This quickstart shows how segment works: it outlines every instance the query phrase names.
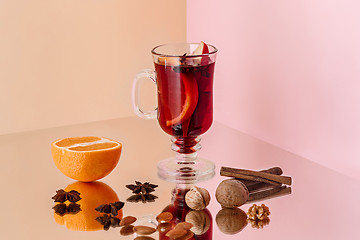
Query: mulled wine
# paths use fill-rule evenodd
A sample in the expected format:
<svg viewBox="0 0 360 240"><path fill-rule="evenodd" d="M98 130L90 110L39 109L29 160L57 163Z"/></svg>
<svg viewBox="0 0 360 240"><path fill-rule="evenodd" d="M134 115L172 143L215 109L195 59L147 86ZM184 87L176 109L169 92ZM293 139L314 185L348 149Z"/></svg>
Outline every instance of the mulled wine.
<svg viewBox="0 0 360 240"><path fill-rule="evenodd" d="M213 85L214 63L203 65L179 65L175 66L155 63L155 70L157 74L158 98L158 121L162 129L167 133L173 136L186 138L189 137L196 137L206 132L211 126L213 118Z"/></svg>

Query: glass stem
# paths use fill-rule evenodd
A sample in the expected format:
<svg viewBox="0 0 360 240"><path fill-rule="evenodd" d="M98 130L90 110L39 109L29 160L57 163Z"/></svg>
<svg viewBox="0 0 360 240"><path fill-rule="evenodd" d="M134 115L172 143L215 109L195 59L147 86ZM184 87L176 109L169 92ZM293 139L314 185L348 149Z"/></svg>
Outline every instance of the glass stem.
<svg viewBox="0 0 360 240"><path fill-rule="evenodd" d="M176 153L176 159L180 162L194 162L197 158L197 151L201 149L200 140L202 139L199 137L172 137L171 142L172 140L172 144L171 149L175 151Z"/></svg>

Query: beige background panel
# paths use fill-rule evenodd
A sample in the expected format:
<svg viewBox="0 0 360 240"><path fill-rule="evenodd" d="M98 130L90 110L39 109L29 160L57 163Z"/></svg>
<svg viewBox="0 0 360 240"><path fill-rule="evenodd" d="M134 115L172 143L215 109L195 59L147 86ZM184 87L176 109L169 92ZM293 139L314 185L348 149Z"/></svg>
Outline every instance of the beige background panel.
<svg viewBox="0 0 360 240"><path fill-rule="evenodd" d="M0 1L0 134L30 130L133 115L131 104L131 88L134 75L143 68L152 68L151 48L161 43L186 41L186 1L149 0L125 1L89 1L21 0L13 1Z"/></svg>

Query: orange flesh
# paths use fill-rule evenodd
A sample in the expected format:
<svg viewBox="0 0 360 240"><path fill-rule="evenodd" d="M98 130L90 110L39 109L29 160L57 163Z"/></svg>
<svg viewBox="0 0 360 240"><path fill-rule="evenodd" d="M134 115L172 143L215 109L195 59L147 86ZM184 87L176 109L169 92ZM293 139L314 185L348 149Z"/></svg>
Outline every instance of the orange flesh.
<svg viewBox="0 0 360 240"><path fill-rule="evenodd" d="M76 144L80 144L93 142L101 140L101 138L97 137L75 137L73 138L67 138L60 141L56 143L57 146L62 147L68 147Z"/></svg>
<svg viewBox="0 0 360 240"><path fill-rule="evenodd" d="M96 150L107 149L112 148L118 145L118 144L111 142L107 142L105 143L101 143L84 146L80 146L74 147L69 148L69 150L80 151L87 151Z"/></svg>

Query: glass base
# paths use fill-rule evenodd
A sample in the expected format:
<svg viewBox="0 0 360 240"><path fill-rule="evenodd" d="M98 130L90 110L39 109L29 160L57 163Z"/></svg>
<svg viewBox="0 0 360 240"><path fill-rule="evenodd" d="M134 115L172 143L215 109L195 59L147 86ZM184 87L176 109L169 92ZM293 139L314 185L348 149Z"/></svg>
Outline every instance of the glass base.
<svg viewBox="0 0 360 240"><path fill-rule="evenodd" d="M215 167L214 163L208 160L200 158L196 158L196 160L191 160L184 158L180 159L177 155L177 157L168 158L160 161L157 166L158 172L158 176L162 179L166 181L180 183L195 183L207 180L212 178L215 174Z"/></svg>

